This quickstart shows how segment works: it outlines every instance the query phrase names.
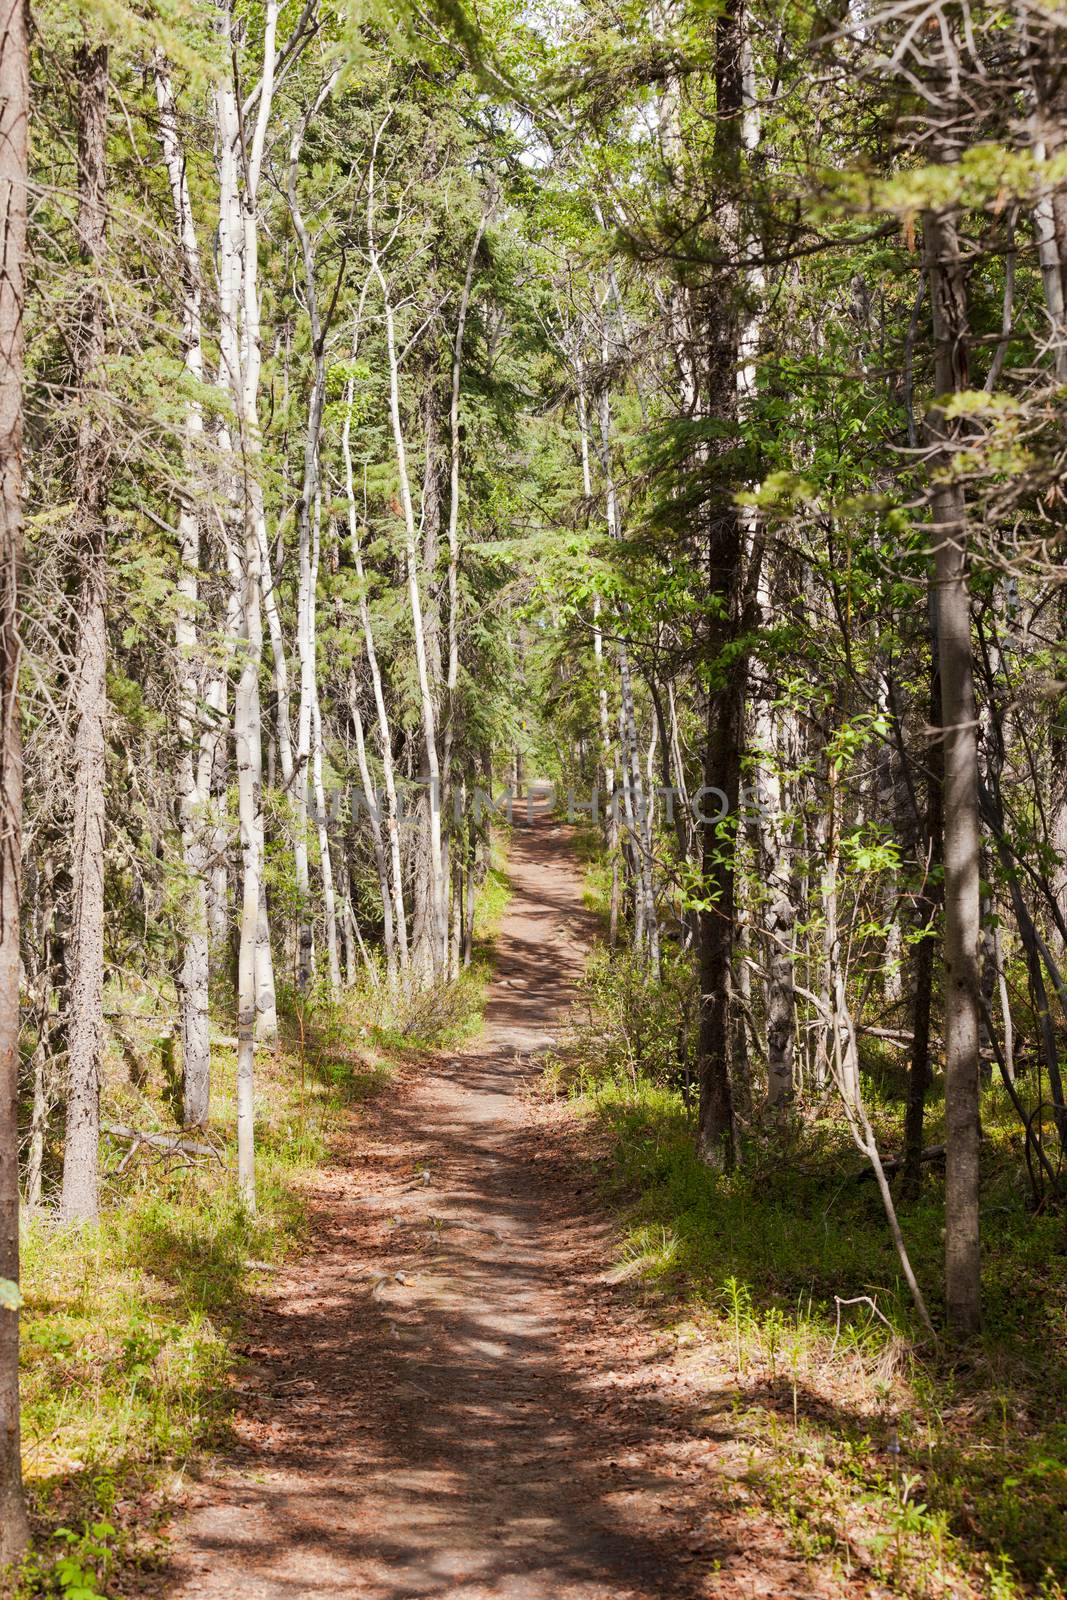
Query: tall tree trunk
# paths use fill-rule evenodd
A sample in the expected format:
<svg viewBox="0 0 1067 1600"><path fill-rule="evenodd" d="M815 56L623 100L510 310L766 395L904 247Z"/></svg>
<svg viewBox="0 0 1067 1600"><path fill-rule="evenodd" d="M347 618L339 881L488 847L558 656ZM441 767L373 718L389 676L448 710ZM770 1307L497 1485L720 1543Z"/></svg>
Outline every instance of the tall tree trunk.
<svg viewBox="0 0 1067 1600"><path fill-rule="evenodd" d="M203 670L197 658L201 539L198 453L203 432L202 408L195 394L185 407L186 469L191 482L178 507L179 565L175 639L179 659L180 817L184 866L188 876L183 953L178 987L181 1015L183 1090L183 1120L186 1126L202 1126L208 1120L210 1097L209 981L207 842L209 791L214 750L215 729L199 730ZM185 370L196 387L204 381L200 257L173 92L161 53L157 52L154 63L160 142L169 183L182 272L182 336Z"/></svg>
<svg viewBox="0 0 1067 1600"><path fill-rule="evenodd" d="M1051 779L1048 807L1048 840L1053 853L1053 865L1051 869L1051 888L1062 919L1067 925L1067 693L1060 691L1050 711L1049 748ZM1057 605L1057 630L1060 651L1067 652L1067 591L1061 589ZM1062 958L1067 956L1067 941L1062 936L1057 924L1052 928L1052 946Z"/></svg>
<svg viewBox="0 0 1067 1600"><path fill-rule="evenodd" d="M390 982L395 980L397 973L394 911L386 849L377 797L369 766L362 715L360 710L354 671L350 671L347 680L348 703L356 741L357 763L364 794L367 802L374 857L378 876L383 918L383 940L387 977Z"/></svg>
<svg viewBox="0 0 1067 1600"><path fill-rule="evenodd" d="M768 1107L778 1112L792 1100L794 1089L795 989L792 942L795 921L792 828L783 787L782 770L789 762L784 756L784 734L765 697L758 702L755 723L758 799L756 841L759 857L759 877L764 887L762 918L766 944L766 1010ZM769 598L764 594L762 609L765 622L770 616Z"/></svg>
<svg viewBox="0 0 1067 1600"><path fill-rule="evenodd" d="M247 663L250 655L255 655L257 675L254 693L247 697L245 711L252 719L245 731L255 772L254 793L259 912L255 945L256 1037L266 1042L275 1042L278 1028L274 969L263 867L265 855L265 819L262 795L262 721L257 672L262 653L262 594L267 543L262 466L262 443L259 416L259 398L262 357L258 258L259 186L273 101L277 30L281 0L266 0L263 21L262 69L259 103L251 141L239 123L241 247L241 323L239 413L241 425L244 541L244 637ZM254 567L258 587L254 598L248 592L247 575L250 561ZM251 1058L246 1079L251 1093Z"/></svg>
<svg viewBox="0 0 1067 1600"><path fill-rule="evenodd" d="M232 175L220 198L220 256L234 260L234 318L240 313L240 337L225 354L240 432L242 511L240 522L241 664L234 709L235 754L238 782L238 811L243 873L238 957L237 1074L238 1191L247 1209L254 1212L256 1205L254 1143L254 1042L257 1034L273 1038L277 1029L272 962L263 875L265 834L262 798L262 726L259 681L263 642L261 553L264 534L263 489L259 478L261 447L258 410L261 357L258 279L258 190L273 96L279 0L267 0L264 13L263 66L256 119L250 142L238 111L236 84L223 86L216 94L222 162Z"/></svg>
<svg viewBox="0 0 1067 1600"><path fill-rule="evenodd" d="M967 565L966 510L962 486L948 477L955 438L940 409L929 419L930 436L938 444L941 469L932 486L932 532L942 704L942 735L944 770L944 962L946 1173L945 1260L947 1310L950 1326L959 1336L972 1336L980 1326L979 1175L979 1019L980 845L977 732ZM968 387L966 291L955 223L945 213L924 215L924 239L932 301L936 390L941 398Z"/></svg>
<svg viewBox="0 0 1067 1600"><path fill-rule="evenodd" d="M404 521L407 582L414 639L423 729L425 769L428 781L428 829L434 935L433 948L433 969L436 976L447 974L447 899L442 842L441 781L437 742L436 714L432 690L421 594L415 518L400 407L399 371L393 307L374 246L370 263L380 285L384 303L390 391L390 411L398 471L401 506Z"/></svg>
<svg viewBox="0 0 1067 1600"><path fill-rule="evenodd" d="M461 382L465 333L477 258L490 213L488 209L482 212L470 250L458 309L453 350L449 422L450 430L450 471L448 527L448 573L447 577L448 615L445 720L442 766L443 795L442 803L446 816L450 814L451 770L457 708L456 701L458 687L460 602L459 589L460 557L459 528L462 438L460 419Z"/></svg>
<svg viewBox="0 0 1067 1600"><path fill-rule="evenodd" d="M18 687L20 648L18 628L18 587L22 548L22 450L29 70L24 0L0 0L0 718L0 1090L0 1280L17 1287L19 1276L19 1214L17 1094L19 1055L19 927L22 831L22 771ZM19 1560L29 1539L21 1476L19 1388L19 1320L17 1307L0 1304L0 1568Z"/></svg>
<svg viewBox="0 0 1067 1600"><path fill-rule="evenodd" d="M358 509L356 505L351 447L351 429L354 389L350 381L346 395L346 412L342 432L342 453L345 470L347 507L350 541L359 587L359 606L365 646L375 704L382 757L386 807L386 822L391 868L391 890L400 972L406 977L409 967L409 953L403 883L398 807L391 731L369 605L359 529ZM368 805L376 805L376 796L369 788L369 777L364 777Z"/></svg>
<svg viewBox="0 0 1067 1600"><path fill-rule="evenodd" d="M624 796L633 844L635 913L634 924L634 943L636 950L646 950L650 966L658 971L660 956L658 920L654 894L652 813L642 780L631 672L626 644L620 639L617 648L621 693L620 720L620 751ZM609 540L617 540L622 533L619 503L611 456L611 412L609 395L605 387L599 395L599 434L596 443L604 484L607 531ZM606 366L609 358L606 330L602 337L602 356Z"/></svg>
<svg viewBox="0 0 1067 1600"><path fill-rule="evenodd" d="M697 1144L700 1157L712 1166L727 1167L734 1161L736 1140L730 1073L738 809L743 742L745 661L729 648L741 630L743 541L741 519L733 496L742 483L734 481L735 470L712 459L708 465L716 481L706 515L708 592L717 602L708 614L706 648L712 679L707 701L703 783L723 795L727 816L719 823L715 796L705 796L702 844L705 907L700 913L700 1017L698 1035L699 1104ZM715 65L716 98L715 157L723 182L717 222L726 251L739 250L744 234L740 205L743 187L744 11L742 0L727 0L716 20ZM739 410L738 372L742 354L742 330L735 284L721 271L705 292L706 415L724 429L718 453L731 453Z"/></svg>
<svg viewBox="0 0 1067 1600"><path fill-rule="evenodd" d="M918 937L913 971L912 1042L905 1115L901 1184L904 1195L917 1195L921 1182L921 1163L926 1099L930 1080L930 1043L936 923L941 903L940 889L943 833L943 748L940 734L936 734L927 753L925 836L925 858L922 886L914 912ZM930 598L931 672L930 695L930 728L940 731L943 721L940 669L935 605L933 594Z"/></svg>
<svg viewBox="0 0 1067 1600"><path fill-rule="evenodd" d="M341 988L340 960L335 887L324 776L323 737L317 675L313 669L311 687L311 718L310 741L311 776L323 895L323 911L330 991L335 995ZM321 520L321 501L316 487L313 522L309 651L314 669L317 657L316 615L314 601L316 593L320 554Z"/></svg>
<svg viewBox="0 0 1067 1600"><path fill-rule="evenodd" d="M68 1088L61 1210L63 1220L94 1220L98 1214L99 1099L103 1025L106 660L106 518L110 456L107 427L90 396L106 353L103 286L106 218L106 123L109 65L108 47L85 43L76 52L78 147L77 244L86 274L74 337L74 385L79 398L79 421L75 446L73 535L76 565L78 631L73 678L75 727L73 776L71 967L68 1019Z"/></svg>
<svg viewBox="0 0 1067 1600"><path fill-rule="evenodd" d="M317 561L313 553L312 508L318 510L320 437L326 384L325 333L320 315L315 270L314 243L305 222L298 194L299 164L306 132L336 82L336 69L322 86L307 114L295 125L290 143L287 190L288 205L301 250L313 364L313 373L305 440L303 485L297 508L298 546L297 642L300 676L295 774L291 778L295 819L294 832L297 902L297 988L305 991L311 979L312 935L307 837L307 796L311 773L317 679L315 620ZM330 866L328 849L323 861L324 895L333 909L333 881L325 882ZM331 981L338 970L335 914L330 959ZM317 823L321 845L324 825Z"/></svg>
<svg viewBox="0 0 1067 1600"><path fill-rule="evenodd" d="M733 964L735 925L735 853L737 842L731 827L737 818L739 799L742 698L735 685L708 696L705 742L705 788L718 792L703 796L702 850L703 906L699 913L699 955L700 1005L698 1035L699 1100L697 1146L701 1159L714 1168L730 1168L736 1159L731 1064L733 1029ZM720 802L725 810L725 819L719 823Z"/></svg>
<svg viewBox="0 0 1067 1600"><path fill-rule="evenodd" d="M614 951L617 941L619 908L618 823L607 679L604 658L603 630L601 626L602 604L599 590L593 594L593 641L596 678L599 734L599 757L597 780L597 805L603 795L605 806L604 834L606 848L612 869L612 883L609 911L609 946ZM583 362L578 359L578 416L583 492L587 508L592 509L593 490L591 469L589 417Z"/></svg>

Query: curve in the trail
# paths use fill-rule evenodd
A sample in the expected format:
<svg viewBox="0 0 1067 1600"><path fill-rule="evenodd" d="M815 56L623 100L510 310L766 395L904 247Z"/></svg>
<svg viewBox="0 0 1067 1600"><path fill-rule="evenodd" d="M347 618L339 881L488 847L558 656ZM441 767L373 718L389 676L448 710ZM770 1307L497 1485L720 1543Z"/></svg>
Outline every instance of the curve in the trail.
<svg viewBox="0 0 1067 1600"><path fill-rule="evenodd" d="M310 1252L277 1275L257 1315L239 1426L241 1450L202 1478L177 1535L166 1593L176 1600L270 1600L343 1595L378 1600L627 1600L719 1594L814 1594L803 1564L789 1555L775 1529L739 1510L745 1491L721 1464L715 1472L716 1435L693 1427L694 1404L708 1405L706 1369L695 1392L658 1335L608 1276L610 1238L568 1145L575 1129L568 1112L528 1094L536 1053L551 1042L573 996L591 931L566 828L545 816L514 830L509 860L513 896L502 924L482 1041L459 1056L413 1072L357 1122L312 1196L315 1229Z"/></svg>

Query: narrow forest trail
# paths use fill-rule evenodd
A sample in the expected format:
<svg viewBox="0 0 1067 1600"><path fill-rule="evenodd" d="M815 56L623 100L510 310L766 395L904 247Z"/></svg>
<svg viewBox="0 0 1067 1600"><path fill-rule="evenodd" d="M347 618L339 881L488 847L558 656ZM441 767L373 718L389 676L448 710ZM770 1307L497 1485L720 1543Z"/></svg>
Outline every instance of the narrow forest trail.
<svg viewBox="0 0 1067 1600"><path fill-rule="evenodd" d="M311 1197L316 1225L309 1251L273 1279L252 1328L235 1454L203 1475L178 1530L166 1593L176 1600L348 1595L377 1600L644 1600L660 1596L826 1594L765 1515L745 1503L743 1456L729 1447L727 1378L680 1363L677 1349L611 1280L610 1230L570 1146L576 1132L572 1115L524 1091L566 1011L591 932L565 827L542 817L514 831L509 868L514 893L502 925L483 1038L460 1056L411 1074L360 1117Z"/></svg>

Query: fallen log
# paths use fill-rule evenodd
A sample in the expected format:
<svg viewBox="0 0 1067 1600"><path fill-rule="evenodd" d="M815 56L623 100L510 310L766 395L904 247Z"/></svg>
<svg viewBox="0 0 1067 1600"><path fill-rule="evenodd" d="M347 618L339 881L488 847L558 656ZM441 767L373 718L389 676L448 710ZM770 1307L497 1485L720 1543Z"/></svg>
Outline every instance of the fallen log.
<svg viewBox="0 0 1067 1600"><path fill-rule="evenodd" d="M943 1144L924 1148L921 1153L919 1159L921 1163L945 1159L945 1148ZM888 1176L895 1175L901 1168L903 1164L903 1157L896 1157L883 1159L882 1165L884 1173ZM855 1179L859 1182L872 1178L872 1170L868 1167L855 1174Z"/></svg>
<svg viewBox="0 0 1067 1600"><path fill-rule="evenodd" d="M135 1145L141 1144L173 1153L194 1156L210 1156L222 1163L223 1157L217 1148L213 1145L151 1131L139 1130L119 1124L101 1123L101 1131L110 1137L131 1142Z"/></svg>

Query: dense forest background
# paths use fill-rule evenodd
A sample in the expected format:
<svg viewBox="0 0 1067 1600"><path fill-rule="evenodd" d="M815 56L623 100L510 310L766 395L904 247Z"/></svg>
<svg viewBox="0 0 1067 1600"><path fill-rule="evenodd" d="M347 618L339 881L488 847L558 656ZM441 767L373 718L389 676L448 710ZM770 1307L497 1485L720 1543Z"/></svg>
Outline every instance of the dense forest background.
<svg viewBox="0 0 1067 1600"><path fill-rule="evenodd" d="M478 1009L477 911L500 895L501 790L550 780L565 814L570 791L605 940L588 973L588 1019L552 1071L613 1129L641 1270L723 1289L736 1329L789 1307L798 1328L873 1306L861 1333L926 1371L929 1394L970 1396L980 1435L930 1438L921 1537L971 1539L991 1593L1061 1593L1067 1445L1055 1415L1067 1389L1064 1052L1067 1039L1067 595L1064 578L1067 345L1067 20L1055 3L811 6L760 0L377 9L299 0L133 6L3 3L0 115L5 274L0 296L5 688L0 1278L0 1557L26 1544L17 1419L19 1211L28 1273L80 1277L95 1253L143 1250L151 1208L245 1256L278 1206L284 1162L314 1158L278 1062L304 1063L310 1037L353 1026L376 1049L451 1038ZM47 1327L23 1391L53 1438L67 1422Z"/></svg>

